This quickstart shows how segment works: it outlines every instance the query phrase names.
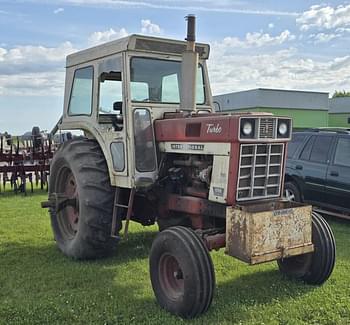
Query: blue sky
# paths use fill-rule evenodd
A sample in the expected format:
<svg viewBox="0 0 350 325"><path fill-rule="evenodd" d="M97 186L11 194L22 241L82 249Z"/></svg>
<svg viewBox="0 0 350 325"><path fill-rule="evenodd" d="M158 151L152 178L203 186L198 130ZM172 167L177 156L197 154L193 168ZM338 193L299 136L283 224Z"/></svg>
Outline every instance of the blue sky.
<svg viewBox="0 0 350 325"><path fill-rule="evenodd" d="M183 39L185 34L184 16L189 13L197 14L197 41L211 43L211 56L209 60L209 71L214 95L259 87L324 91L332 93L336 90L350 90L350 1L297 1L193 0L132 0L128 1L108 0L34 0L28 1L0 0L0 132L8 131L19 134L31 129L32 125L38 125L43 129L51 129L62 113L65 56L74 51L133 33Z"/></svg>

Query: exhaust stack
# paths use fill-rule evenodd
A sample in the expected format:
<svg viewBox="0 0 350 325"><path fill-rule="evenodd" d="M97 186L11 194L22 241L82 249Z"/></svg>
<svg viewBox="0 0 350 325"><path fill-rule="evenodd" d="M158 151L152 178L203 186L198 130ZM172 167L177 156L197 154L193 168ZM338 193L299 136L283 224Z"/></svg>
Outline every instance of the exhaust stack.
<svg viewBox="0 0 350 325"><path fill-rule="evenodd" d="M182 55L181 78L181 88L180 109L188 111L196 111L196 77L198 66L198 54L195 49L195 21L196 17L193 15L189 15L186 17L187 23L187 35L186 39L187 43L186 49Z"/></svg>

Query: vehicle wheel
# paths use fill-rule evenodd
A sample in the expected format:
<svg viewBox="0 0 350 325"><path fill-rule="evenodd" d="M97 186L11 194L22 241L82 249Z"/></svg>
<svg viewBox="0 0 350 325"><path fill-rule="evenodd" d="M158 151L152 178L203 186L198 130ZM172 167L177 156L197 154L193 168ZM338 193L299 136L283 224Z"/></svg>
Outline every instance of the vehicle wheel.
<svg viewBox="0 0 350 325"><path fill-rule="evenodd" d="M110 183L106 162L99 146L94 140L78 139L65 142L55 153L51 165L50 172L49 195L53 195L53 193L62 194L71 199L76 201L75 205L69 205L57 212L50 207L51 223L55 239L60 250L66 255L78 259L88 259L101 257L110 254L115 247L116 241L110 236L111 230L114 191Z"/></svg>
<svg viewBox="0 0 350 325"><path fill-rule="evenodd" d="M192 230L185 227L179 226L169 228L159 233L153 242L150 254L150 273L152 285L156 298L161 307L172 313L180 316L184 318L193 318L207 311L212 301L215 285L215 276L212 261L208 250L199 236Z"/></svg>
<svg viewBox="0 0 350 325"><path fill-rule="evenodd" d="M288 276L304 280L307 284L319 285L325 282L329 277L334 269L336 248L334 236L331 229L328 224L322 216L314 212L312 214L312 241L314 245L314 252L311 253L283 259L277 261L280 271Z"/></svg>
<svg viewBox="0 0 350 325"><path fill-rule="evenodd" d="M290 182L286 182L284 186L284 196L287 200L292 201L301 202L301 194L298 188L294 183Z"/></svg>

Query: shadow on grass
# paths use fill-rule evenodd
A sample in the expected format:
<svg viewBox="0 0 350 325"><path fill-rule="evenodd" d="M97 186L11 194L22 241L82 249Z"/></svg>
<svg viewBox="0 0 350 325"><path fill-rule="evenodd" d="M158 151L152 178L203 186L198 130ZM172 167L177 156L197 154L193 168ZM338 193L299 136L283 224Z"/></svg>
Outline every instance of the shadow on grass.
<svg viewBox="0 0 350 325"><path fill-rule="evenodd" d="M209 315L213 314L219 322L243 322L249 318L252 311L260 306L272 304L271 303L287 301L301 296L315 289L315 287L307 285L300 281L292 280L281 274L276 266L276 270L257 271L242 275L234 279L219 283L217 287L216 297L214 297L214 303L211 310L209 311Z"/></svg>
<svg viewBox="0 0 350 325"><path fill-rule="evenodd" d="M153 240L157 233L158 232L146 231L129 233L128 240L121 240L116 246L114 254L110 257L93 260L77 260L64 256L58 248L54 240L51 242L47 242L46 245L31 246L27 244L11 243L6 243L2 244L2 249L0 249L0 256L19 256L24 257L28 262L40 256L44 258L51 259L60 263L62 262L80 265L97 265L101 266L116 265L129 262L136 259L142 259L148 256ZM23 263L23 260L19 260L18 263Z"/></svg>

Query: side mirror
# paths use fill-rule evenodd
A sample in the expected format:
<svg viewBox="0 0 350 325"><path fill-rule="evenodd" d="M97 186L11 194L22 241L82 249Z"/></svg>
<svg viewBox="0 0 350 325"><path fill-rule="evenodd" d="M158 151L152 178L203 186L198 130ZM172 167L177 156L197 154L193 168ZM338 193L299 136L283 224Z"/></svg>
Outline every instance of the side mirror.
<svg viewBox="0 0 350 325"><path fill-rule="evenodd" d="M119 102L114 102L113 105L113 109L114 111L118 111L122 112L122 104L123 102L121 101L117 101Z"/></svg>

